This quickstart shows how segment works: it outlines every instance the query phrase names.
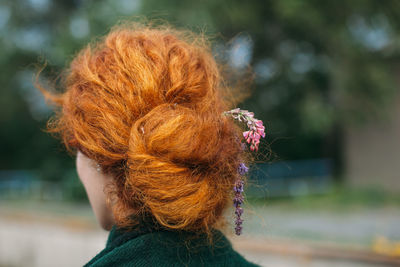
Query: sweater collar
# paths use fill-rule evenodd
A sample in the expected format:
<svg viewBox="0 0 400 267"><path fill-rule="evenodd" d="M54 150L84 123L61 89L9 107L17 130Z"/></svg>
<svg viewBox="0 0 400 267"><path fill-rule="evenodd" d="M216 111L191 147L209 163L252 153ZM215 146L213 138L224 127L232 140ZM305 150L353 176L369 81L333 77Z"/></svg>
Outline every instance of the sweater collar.
<svg viewBox="0 0 400 267"><path fill-rule="evenodd" d="M164 228L157 223L152 218L148 217L142 217L144 218L137 219L138 223L137 225L130 227L119 227L114 225L110 231L106 245L106 248L110 248L117 247L122 244L141 235L153 232L154 231L169 231L165 228Z"/></svg>

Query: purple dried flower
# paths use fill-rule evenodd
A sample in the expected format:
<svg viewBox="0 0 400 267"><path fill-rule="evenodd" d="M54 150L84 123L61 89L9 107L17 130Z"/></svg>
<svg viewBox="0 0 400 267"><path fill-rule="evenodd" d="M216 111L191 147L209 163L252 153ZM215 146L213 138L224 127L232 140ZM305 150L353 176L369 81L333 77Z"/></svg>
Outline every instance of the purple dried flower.
<svg viewBox="0 0 400 267"><path fill-rule="evenodd" d="M235 184L233 188L234 192L237 193L242 193L244 189L243 187L244 183L240 178Z"/></svg>
<svg viewBox="0 0 400 267"><path fill-rule="evenodd" d="M236 209L235 212L236 217L235 222L236 226L235 231L237 235L240 235L242 229L241 225L243 221L241 218L242 213L243 215L243 209L239 206L244 202L244 198L242 194L243 191L244 181L240 179L238 179L235 184L234 188L235 196L233 200L233 203Z"/></svg>
<svg viewBox="0 0 400 267"><path fill-rule="evenodd" d="M244 202L244 199L242 195L240 194L236 194L238 195L235 195L233 202L235 206L236 207L237 207Z"/></svg>
<svg viewBox="0 0 400 267"><path fill-rule="evenodd" d="M240 163L238 168L238 172L240 175L244 175L248 172L249 168L243 163Z"/></svg>
<svg viewBox="0 0 400 267"><path fill-rule="evenodd" d="M242 230L242 227L240 226L236 226L235 230L236 234L236 235L240 235Z"/></svg>
<svg viewBox="0 0 400 267"><path fill-rule="evenodd" d="M235 193L242 193L244 191L243 187L239 186L234 186L234 188L233 188Z"/></svg>
<svg viewBox="0 0 400 267"><path fill-rule="evenodd" d="M243 221L240 216L243 214L243 208L240 207L241 204L243 204L244 200L242 193L244 190L244 182L243 180L239 178L235 183L233 189L235 193L235 196L233 200L233 203L236 209L235 212L236 217L235 222L236 225L235 232L238 235L240 235L242 230L242 226L241 225ZM238 171L239 175L244 175L248 172L248 168L244 163L240 163L238 167Z"/></svg>
<svg viewBox="0 0 400 267"><path fill-rule="evenodd" d="M244 222L243 221L241 218L237 218L235 221L235 224L239 226L240 225Z"/></svg>
<svg viewBox="0 0 400 267"><path fill-rule="evenodd" d="M237 216L241 216L243 213L243 209L239 207L237 207L235 211L235 213Z"/></svg>

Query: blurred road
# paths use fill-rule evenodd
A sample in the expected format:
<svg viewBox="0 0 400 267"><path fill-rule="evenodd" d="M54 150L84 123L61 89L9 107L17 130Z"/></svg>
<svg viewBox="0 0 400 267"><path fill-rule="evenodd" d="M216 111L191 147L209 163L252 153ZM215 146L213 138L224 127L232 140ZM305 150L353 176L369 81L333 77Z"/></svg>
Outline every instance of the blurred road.
<svg viewBox="0 0 400 267"><path fill-rule="evenodd" d="M247 210L244 234L252 237L285 238L314 242L322 242L325 244L339 245L343 247L370 248L376 238L383 236L395 240L400 240L400 209L396 207L356 208L350 210L342 211L311 209L306 210L281 207L282 206L273 206L255 207L249 207Z"/></svg>
<svg viewBox="0 0 400 267"><path fill-rule="evenodd" d="M254 208L254 214L247 213L244 234L239 237L228 235L236 249L249 260L264 266L328 266L400 266L400 259L374 253L370 248L376 235L384 235L394 239L400 240L400 212L396 210L381 210L359 211L349 214L337 214L308 211L290 211L272 207ZM30 203L20 204L0 202L0 267L12 267L81 266L85 263L104 247L107 234L98 227L88 206L75 206L59 204L40 204Z"/></svg>

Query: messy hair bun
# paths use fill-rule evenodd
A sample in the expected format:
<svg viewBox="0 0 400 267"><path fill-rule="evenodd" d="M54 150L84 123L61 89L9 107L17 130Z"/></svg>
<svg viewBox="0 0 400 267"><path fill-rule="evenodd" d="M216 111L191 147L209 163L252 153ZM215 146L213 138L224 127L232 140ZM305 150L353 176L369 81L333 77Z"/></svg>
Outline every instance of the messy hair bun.
<svg viewBox="0 0 400 267"><path fill-rule="evenodd" d="M156 28L130 25L113 29L104 39L83 49L72 61L66 77L66 91L60 95L44 94L63 108L49 123L50 131L59 133L68 149L77 149L99 163L104 171L114 174L112 207L117 226L135 226L135 215L150 215L161 225L168 228L192 231L209 231L222 217L223 211L230 202L232 188L237 177L237 167L242 159L240 144L238 138L240 131L232 121L221 115L228 108L225 102L218 68L204 39L168 28Z"/></svg>

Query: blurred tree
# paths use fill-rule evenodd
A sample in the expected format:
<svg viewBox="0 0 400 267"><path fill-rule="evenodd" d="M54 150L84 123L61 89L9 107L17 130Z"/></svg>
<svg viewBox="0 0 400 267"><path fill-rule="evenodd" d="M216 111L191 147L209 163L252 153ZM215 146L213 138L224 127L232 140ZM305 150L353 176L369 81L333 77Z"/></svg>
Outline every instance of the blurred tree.
<svg viewBox="0 0 400 267"><path fill-rule="evenodd" d="M1 155L0 168L41 168L45 177L52 178L63 177L61 169L73 166L73 161L63 153L60 145L38 129L44 127L50 111L32 85L32 76L35 71L33 64L46 59L49 64L44 77L50 77L62 69L79 49L93 37L106 33L110 26L123 19L137 19L135 15L144 15L151 19L162 19L178 27L201 31L213 37L214 53L220 61L232 67L236 73L245 73L249 65L253 67L255 77L251 96L240 106L255 112L267 125L268 135L273 151L282 159L295 159L321 157L332 157L340 164L340 144L343 127L379 118L383 118L397 92L395 78L398 67L399 52L400 2L393 0L383 2L378 0L334 1L300 0L273 1L208 0L203 1L151 0L101 0L95 1L3 0L0 4L0 64L2 71L0 75L1 88L0 95L0 139Z"/></svg>

